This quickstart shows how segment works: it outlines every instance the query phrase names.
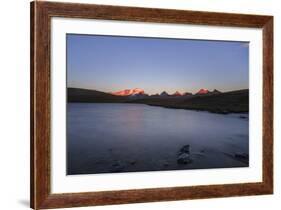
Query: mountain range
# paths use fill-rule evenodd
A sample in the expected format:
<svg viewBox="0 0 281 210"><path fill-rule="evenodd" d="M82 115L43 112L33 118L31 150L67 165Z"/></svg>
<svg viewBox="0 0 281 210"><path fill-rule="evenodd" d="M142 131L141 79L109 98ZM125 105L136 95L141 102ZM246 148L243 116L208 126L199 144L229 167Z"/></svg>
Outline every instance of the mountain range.
<svg viewBox="0 0 281 210"><path fill-rule="evenodd" d="M147 95L144 90L138 88L125 90L112 93L107 93L95 90L91 90L76 88L67 88L67 101L73 103L73 102L78 103L136 103L150 105L155 106L159 106L167 108L200 110L212 112L225 114L235 112L233 113L248 112L249 110L249 91L248 89L232 91L228 92L221 92L217 90L210 91L205 89L200 89L196 94L175 92L174 94L170 95L164 90L161 94Z"/></svg>
<svg viewBox="0 0 281 210"><path fill-rule="evenodd" d="M146 94L144 90L140 88L135 88L133 89L127 89L115 92L111 92L110 94L117 96L148 96L150 95ZM165 91L164 91L160 94L155 94L150 96L188 96L193 95L193 94L189 92L181 93L178 91L172 94L169 94ZM215 94L221 93L221 92L215 89L212 91L207 90L209 89L200 89L195 95Z"/></svg>
<svg viewBox="0 0 281 210"><path fill-rule="evenodd" d="M143 89L137 88L133 88L135 89L127 89L115 92L110 93L113 95L120 96L127 96L140 95L144 95L145 93Z"/></svg>

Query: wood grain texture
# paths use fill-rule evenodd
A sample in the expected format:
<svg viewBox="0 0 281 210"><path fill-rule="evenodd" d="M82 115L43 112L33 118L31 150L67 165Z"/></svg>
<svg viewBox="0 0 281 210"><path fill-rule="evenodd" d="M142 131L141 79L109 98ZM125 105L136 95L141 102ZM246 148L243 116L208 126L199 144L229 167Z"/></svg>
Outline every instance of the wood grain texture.
<svg viewBox="0 0 281 210"><path fill-rule="evenodd" d="M268 16L190 11L158 9L128 7L106 6L86 4L74 4L36 1L31 3L31 116L31 189L30 198L31 207L35 209L70 207L146 202L164 201L235 196L269 194L273 193L273 16ZM253 183L182 187L163 188L98 192L89 192L58 194L51 194L50 161L50 116L50 34L51 32L50 21L52 17L59 17L116 20L182 24L196 24L203 25L244 27L259 28L263 28L263 181L259 183Z"/></svg>
<svg viewBox="0 0 281 210"><path fill-rule="evenodd" d="M33 156L31 160L32 174L32 178L31 182L33 186L32 193L34 196L31 203L31 207L38 209L50 194L50 116L50 42L49 35L50 31L49 18L46 12L46 8L41 6L38 2L33 2L31 5L33 15L31 24L33 40L31 42L33 47L31 61L32 65L31 98L32 102L31 113L32 111L31 120L31 155Z"/></svg>
<svg viewBox="0 0 281 210"><path fill-rule="evenodd" d="M273 54L273 17L268 21L267 21L263 28L263 181L269 189L273 192L273 112Z"/></svg>
<svg viewBox="0 0 281 210"><path fill-rule="evenodd" d="M35 166L34 162L35 158L34 149L35 143L34 132L35 130L34 125L35 127L34 118L34 90L33 92L34 86L34 69L35 71L34 64L35 60L34 45L34 31L35 31L33 27L34 25L34 7L32 2L30 12L30 63L30 94L31 92L30 101L30 204L31 208L34 208L35 204L34 206L35 198L34 200L35 194L34 186L35 180Z"/></svg>

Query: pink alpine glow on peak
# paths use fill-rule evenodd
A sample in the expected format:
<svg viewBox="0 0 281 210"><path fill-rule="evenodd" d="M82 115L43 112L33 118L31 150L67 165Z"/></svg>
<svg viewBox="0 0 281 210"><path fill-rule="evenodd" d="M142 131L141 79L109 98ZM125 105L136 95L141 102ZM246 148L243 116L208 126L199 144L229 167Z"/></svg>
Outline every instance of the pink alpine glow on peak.
<svg viewBox="0 0 281 210"><path fill-rule="evenodd" d="M209 90L205 89L201 89L195 94L206 94L210 92Z"/></svg>
<svg viewBox="0 0 281 210"><path fill-rule="evenodd" d="M139 88L135 88L133 89L126 89L124 90L111 93L112 94L118 96L128 96L141 94L145 94L144 90Z"/></svg>

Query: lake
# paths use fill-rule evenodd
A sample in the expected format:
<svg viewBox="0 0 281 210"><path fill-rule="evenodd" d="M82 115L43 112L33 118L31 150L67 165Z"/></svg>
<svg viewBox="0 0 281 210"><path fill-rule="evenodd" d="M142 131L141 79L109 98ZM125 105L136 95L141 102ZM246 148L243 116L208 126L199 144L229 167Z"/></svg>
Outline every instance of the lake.
<svg viewBox="0 0 281 210"><path fill-rule="evenodd" d="M67 175L80 174L87 174L121 172L130 172L168 170L195 169L242 167L248 167L249 141L249 127L248 114L216 114L207 112L165 108L139 104L95 103L67 103ZM191 161L186 164L182 164L178 162L179 152L185 145L189 145L189 157Z"/></svg>

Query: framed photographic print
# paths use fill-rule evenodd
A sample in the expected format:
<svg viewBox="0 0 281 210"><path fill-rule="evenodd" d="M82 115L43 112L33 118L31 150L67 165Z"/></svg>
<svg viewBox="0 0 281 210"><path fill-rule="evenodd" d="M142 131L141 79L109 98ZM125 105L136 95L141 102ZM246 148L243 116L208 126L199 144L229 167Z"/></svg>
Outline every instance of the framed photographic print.
<svg viewBox="0 0 281 210"><path fill-rule="evenodd" d="M128 7L36 1L31 3L31 207L35 209L55 208L192 199L269 194L273 194L273 17L269 16Z"/></svg>

